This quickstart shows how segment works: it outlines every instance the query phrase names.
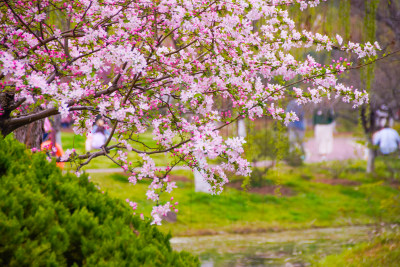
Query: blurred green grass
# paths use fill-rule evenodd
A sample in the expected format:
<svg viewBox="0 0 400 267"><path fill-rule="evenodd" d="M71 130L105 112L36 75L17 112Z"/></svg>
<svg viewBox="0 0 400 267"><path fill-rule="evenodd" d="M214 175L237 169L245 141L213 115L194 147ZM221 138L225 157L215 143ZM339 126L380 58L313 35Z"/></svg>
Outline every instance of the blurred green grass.
<svg viewBox="0 0 400 267"><path fill-rule="evenodd" d="M337 255L330 255L319 261L313 264L313 266L325 267L348 266L357 267L372 266L399 267L400 259L400 233L398 229L390 233L384 233L375 238L370 242L366 242L358 245Z"/></svg>
<svg viewBox="0 0 400 267"><path fill-rule="evenodd" d="M298 167L291 167L281 163L274 169L267 172L260 171L257 178L259 183L268 186L280 185L292 194L280 196L276 194L259 194L238 190L229 186L218 196L194 192L193 175L191 171L185 170L176 170L171 173L174 177L180 177L177 182L178 188L173 191L174 202L179 201L177 223L164 223L161 229L166 232L171 231L173 235L190 235L223 232L245 232L338 226L358 224L373 224L381 222L400 222L400 213L393 212L393 208L385 207L385 203L399 195L398 185L394 185L384 161L378 158L376 165L376 173L372 175L365 174L365 161L331 162L305 165ZM99 185L101 189L113 197L125 200L127 198L138 203L137 213L143 213L149 215L154 203L146 199L146 193L149 181L139 181L137 185L130 184L123 173L92 173L90 175L93 182ZM84 152L85 137L63 132L62 139L64 149L74 148L80 153ZM118 168L115 164L105 157L97 157L83 169ZM168 163L167 155L161 154L153 157L157 165L164 166ZM152 146L157 144L151 138L150 133L146 133L141 138ZM130 152L127 159L134 162L140 158L136 153ZM161 201L170 201L171 195L164 193L161 197ZM325 183L346 180L347 185ZM231 176L229 180L241 182L243 178Z"/></svg>
<svg viewBox="0 0 400 267"><path fill-rule="evenodd" d="M365 224L373 224L381 222L399 222L400 214L393 214L390 209L385 209L382 204L385 200L393 198L399 194L398 190L383 180L362 174L357 172L350 176L343 173L347 180L351 181L357 185L333 185L320 182L318 179L331 179L325 167L317 164L294 168L286 166L281 166L276 173L267 174L263 179L272 179L275 183L291 190L293 195L283 195L259 194L247 192L228 187L219 196L194 192L193 176L191 172L182 170L172 172L172 176L182 178L177 182L178 188L173 191L174 201L179 201L177 223L164 222L160 229L167 232L171 231L173 235L193 235L206 233L229 232L246 232L324 227ZM143 180L136 185L129 184L126 177L122 174L90 174L92 181L113 197L123 199L127 198L138 203L137 213L149 214L154 203L145 199L145 195L149 182ZM171 194L163 194L160 199L166 201L170 200ZM346 172L348 174L359 162L349 166ZM186 177L187 181L183 181L182 177ZM339 180L344 178L335 178Z"/></svg>
<svg viewBox="0 0 400 267"><path fill-rule="evenodd" d="M61 134L62 144L64 151L68 149L75 149L78 154L86 154L85 145L86 137L81 135L77 135L72 132L63 131ZM83 170L92 169L117 168L119 168L116 164L106 157L98 157L93 159L90 163L82 168ZM151 155L156 164L162 166L166 166L172 159L167 155L162 153L160 154ZM142 134L138 140L146 144L151 147L157 147L156 141L153 140L150 133ZM128 160L134 163L142 159L137 153L133 152L128 152ZM143 145L136 143L131 143L132 147L140 150L144 149ZM74 165L66 163L66 170L73 169ZM114 156L117 151L116 149L113 151L111 151L110 156ZM97 150L92 150L93 152Z"/></svg>
<svg viewBox="0 0 400 267"><path fill-rule="evenodd" d="M381 157L376 159L376 170L374 174L365 174L365 161L328 162L303 165L295 168L281 163L275 168L267 171L259 170L255 172L255 182L249 182L254 186L276 187L277 184L282 187L282 196L276 193L260 194L236 189L244 178L233 176L229 177L236 187L226 186L224 191L219 196L194 192L193 173L188 170L175 170L170 172L178 187L170 194L164 193L161 197L161 202L170 201L172 203L179 202L176 223L163 222L159 229L164 232L171 232L173 236L186 235L197 235L223 233L246 233L262 231L275 231L321 227L337 227L351 225L359 225L389 223L400 223L400 181L396 180L388 169L387 164ZM329 256L325 259L314 262L315 266L396 266L400 260L400 239L398 234L386 238L380 237L370 242L359 245L341 254ZM150 181L140 181L135 185L128 183L128 176L122 173L92 173L89 178L105 193L122 200L128 199L138 203L136 214L144 213L148 217L155 203L145 198ZM63 131L62 140L64 149L75 148L78 153L84 153L85 137ZM98 157L91 161L84 169L118 168L112 161L105 157ZM158 166L166 166L170 159L166 155L160 154L152 157ZM149 133L145 133L140 140L155 148L156 144ZM134 162L141 158L135 153L129 152L128 160ZM145 149L136 144L136 148ZM66 170L72 170L71 165ZM400 174L400 162L398 168Z"/></svg>

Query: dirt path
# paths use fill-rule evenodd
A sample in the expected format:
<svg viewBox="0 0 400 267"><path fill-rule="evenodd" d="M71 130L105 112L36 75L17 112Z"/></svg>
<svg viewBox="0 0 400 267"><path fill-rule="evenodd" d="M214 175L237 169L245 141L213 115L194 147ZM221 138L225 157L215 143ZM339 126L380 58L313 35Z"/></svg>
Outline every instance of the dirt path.
<svg viewBox="0 0 400 267"><path fill-rule="evenodd" d="M328 161L337 160L360 159L365 159L365 147L357 143L356 139L348 137L335 137L333 143L333 150L331 154L327 155L326 160ZM318 150L316 140L313 138L308 140L305 144L306 156L306 163L320 162L322 160L318 154Z"/></svg>

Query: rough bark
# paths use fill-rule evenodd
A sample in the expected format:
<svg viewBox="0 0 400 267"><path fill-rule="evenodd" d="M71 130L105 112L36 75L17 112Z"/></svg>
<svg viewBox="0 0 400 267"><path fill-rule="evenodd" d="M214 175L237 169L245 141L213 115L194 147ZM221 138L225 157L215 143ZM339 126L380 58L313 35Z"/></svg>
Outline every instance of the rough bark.
<svg viewBox="0 0 400 267"><path fill-rule="evenodd" d="M40 144L42 143L43 139L42 139L44 131L43 130L43 120L39 120L32 123L23 126L14 131L14 135L16 139L22 143L23 143L29 148L35 148L40 149Z"/></svg>
<svg viewBox="0 0 400 267"><path fill-rule="evenodd" d="M25 100L25 98L20 99L17 101L14 100L14 93L8 92L1 92L0 95L0 131L1 135L6 136L15 130L9 122L11 120L10 116L12 111L18 108Z"/></svg>
<svg viewBox="0 0 400 267"><path fill-rule="evenodd" d="M17 129L13 127L13 125L9 123L10 121L10 116L12 111L20 107L25 100L26 99L22 99L15 101L13 93L7 92L2 92L0 95L0 130L2 135L5 136L13 132L16 139L23 143L30 148L40 148L40 144L42 143L43 129L43 120L38 120L32 123L23 125ZM34 111L40 111L38 109Z"/></svg>

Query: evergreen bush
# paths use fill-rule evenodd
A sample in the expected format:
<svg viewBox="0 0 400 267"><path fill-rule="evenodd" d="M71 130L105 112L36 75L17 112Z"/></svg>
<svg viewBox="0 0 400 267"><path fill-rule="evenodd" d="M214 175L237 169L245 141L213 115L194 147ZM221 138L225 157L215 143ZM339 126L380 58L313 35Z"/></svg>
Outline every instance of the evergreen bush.
<svg viewBox="0 0 400 267"><path fill-rule="evenodd" d="M186 252L174 252L169 243L170 236L162 233L148 222L140 220L137 216L132 216L132 210L124 203L100 192L88 179L87 175L76 176L69 173L64 175L54 162L48 162L42 153L32 154L21 144L9 138L5 139L0 138L0 266L195 266L199 265L198 259Z"/></svg>

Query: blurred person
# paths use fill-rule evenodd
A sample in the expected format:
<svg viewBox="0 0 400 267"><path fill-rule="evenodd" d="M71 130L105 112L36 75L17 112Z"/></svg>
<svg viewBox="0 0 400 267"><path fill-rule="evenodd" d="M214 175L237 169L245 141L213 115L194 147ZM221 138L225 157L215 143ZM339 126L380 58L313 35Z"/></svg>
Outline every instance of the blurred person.
<svg viewBox="0 0 400 267"><path fill-rule="evenodd" d="M61 119L61 127L64 128L69 128L72 123L73 123L73 119L72 119L71 115L69 115Z"/></svg>
<svg viewBox="0 0 400 267"><path fill-rule="evenodd" d="M386 166L394 179L398 169L397 165L399 161L399 155L400 137L397 131L393 129L389 126L390 121L389 121L384 118L380 120L380 125L384 125L379 131L375 132L372 138L373 145L378 147L378 153L384 157L384 162Z"/></svg>
<svg viewBox="0 0 400 267"><path fill-rule="evenodd" d="M375 125L376 125L378 129L383 128L387 125L386 124L390 127L392 127L394 122L394 116L392 111L386 104L382 104L375 112Z"/></svg>
<svg viewBox="0 0 400 267"><path fill-rule="evenodd" d="M86 152L90 152L88 151L92 150L92 144L93 134L91 133L87 133L86 136L85 148Z"/></svg>
<svg viewBox="0 0 400 267"><path fill-rule="evenodd" d="M326 102L325 105L315 109L313 116L313 121L315 138L317 143L319 156L322 161L326 160L327 155L331 153L333 149L333 133L335 125L335 116L333 108L328 107Z"/></svg>
<svg viewBox="0 0 400 267"><path fill-rule="evenodd" d="M299 149L302 155L304 155L304 150L303 141L305 133L306 126L305 125L305 114L304 110L302 106L298 104L296 100L291 100L288 105L286 109L286 112L292 112L296 113L296 114L299 119L298 121L291 121L288 125L288 135L290 147L289 149L291 153L292 152L296 150L294 149Z"/></svg>
<svg viewBox="0 0 400 267"><path fill-rule="evenodd" d="M85 146L86 147L86 151L90 151L92 149L99 149L104 145L107 140L108 136L110 135L109 131L105 128L104 124L104 120L100 118L96 122L95 126L94 126L92 131L91 134L88 134Z"/></svg>
<svg viewBox="0 0 400 267"><path fill-rule="evenodd" d="M41 151L45 151L47 156L50 161L52 157L60 158L58 157L64 156L64 152L61 145L61 141L57 143L57 133L54 126L54 122L50 121L47 117L44 122L44 130L43 141L41 144ZM56 163L58 167L63 168L65 164L64 162L58 162Z"/></svg>
<svg viewBox="0 0 400 267"><path fill-rule="evenodd" d="M46 140L48 141L44 141L41 145L41 151L45 151L47 156L50 161L52 157L61 158L64 154L64 152L61 146L57 143L53 144L51 140ZM65 164L65 162L57 162L56 165L62 169L64 168Z"/></svg>
<svg viewBox="0 0 400 267"><path fill-rule="evenodd" d="M389 127L389 126L388 122L384 119L380 120L380 125L384 125L380 130L375 133L374 134L372 139L373 143L374 146L378 146L379 148L379 153L383 155L389 155L398 152L400 143L400 137L397 131Z"/></svg>

